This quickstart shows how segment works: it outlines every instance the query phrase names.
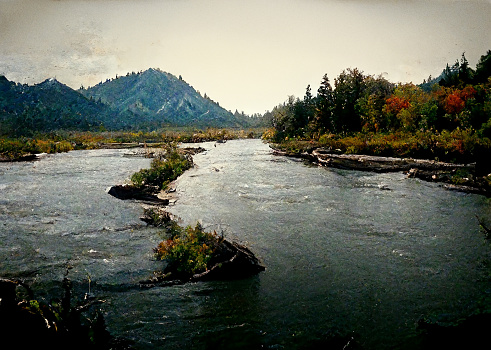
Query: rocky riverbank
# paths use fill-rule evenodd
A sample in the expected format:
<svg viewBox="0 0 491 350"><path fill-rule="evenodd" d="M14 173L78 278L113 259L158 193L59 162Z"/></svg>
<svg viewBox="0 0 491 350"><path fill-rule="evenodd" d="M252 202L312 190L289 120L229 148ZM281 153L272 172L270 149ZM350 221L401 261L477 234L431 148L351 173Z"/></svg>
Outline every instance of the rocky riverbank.
<svg viewBox="0 0 491 350"><path fill-rule="evenodd" d="M447 189L479 194L491 197L491 174L486 176L476 175L476 164L456 164L430 160L407 158L386 157L352 154L340 154L321 148L317 148L301 153L297 153L287 152L272 146L274 155L301 158L322 166L344 169L377 172L404 172L410 178L419 178L426 181L437 182L442 183L442 186Z"/></svg>

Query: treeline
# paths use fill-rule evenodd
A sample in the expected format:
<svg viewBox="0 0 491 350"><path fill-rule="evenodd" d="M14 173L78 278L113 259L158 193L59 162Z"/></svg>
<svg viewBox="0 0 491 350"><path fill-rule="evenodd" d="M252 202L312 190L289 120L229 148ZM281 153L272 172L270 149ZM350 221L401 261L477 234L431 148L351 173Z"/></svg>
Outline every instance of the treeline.
<svg viewBox="0 0 491 350"><path fill-rule="evenodd" d="M273 117L274 139L297 138L319 139L323 134L347 134L355 132L386 132L427 130L436 131L462 129L472 129L483 137L491 137L491 97L490 90L491 50L479 60L475 70L470 68L465 55L451 67L447 66L439 78L434 79L430 78L419 86L411 83L395 84L380 76L366 75L356 68L344 70L334 81L334 87L326 74L322 79L316 95L314 96L309 85L302 100L291 95L286 102L275 107L272 112Z"/></svg>
<svg viewBox="0 0 491 350"><path fill-rule="evenodd" d="M454 65L446 67L438 78L429 78L419 85L408 83L395 84L380 76L366 75L357 68L344 70L333 82L324 74L315 97L309 84L303 99L290 96L287 101L272 109L272 128L264 137L291 149L308 147L301 141L309 141L310 145L329 147L347 153L363 153L390 156L404 156L434 158L449 161L487 163L491 153L491 50L482 56L474 69L470 67L464 54ZM491 170L489 165L481 168L485 171Z"/></svg>
<svg viewBox="0 0 491 350"><path fill-rule="evenodd" d="M136 132L110 131L99 132L65 131L61 130L48 133L37 133L31 137L5 138L0 136L0 161L9 161L22 159L40 153L54 153L70 151L76 149L80 150L89 149L128 147L144 146L146 144L164 144L176 142L192 143L210 141L223 141L235 139L258 138L264 133L265 128L233 129L207 128L208 129L177 128L148 132L140 131Z"/></svg>

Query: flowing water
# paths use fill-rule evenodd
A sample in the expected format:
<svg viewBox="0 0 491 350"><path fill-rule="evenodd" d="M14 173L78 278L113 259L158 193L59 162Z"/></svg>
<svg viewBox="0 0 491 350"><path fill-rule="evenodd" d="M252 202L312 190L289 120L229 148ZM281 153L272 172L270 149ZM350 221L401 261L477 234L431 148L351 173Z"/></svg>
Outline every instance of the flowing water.
<svg viewBox="0 0 491 350"><path fill-rule="evenodd" d="M112 334L133 340L136 349L174 349L263 348L280 349L315 348L337 336L353 341L367 349L414 348L418 343L416 323L423 315L455 319L470 315L491 292L490 270L491 246L483 239L475 215L491 220L491 204L482 196L447 191L435 184L405 178L401 173L380 174L313 167L289 158L272 156L268 146L257 140L238 140L221 144L203 143L207 151L194 157L196 166L177 180L177 203L168 208L186 224L194 225L198 220L207 228L223 231L226 237L246 244L263 262L267 270L254 277L238 281L193 283L162 288L140 289L137 282L148 277L162 265L152 259L152 250L160 239L157 229L144 226L138 219L142 209L139 203L118 200L106 194L106 187L122 182L138 169L149 165L149 159L125 157L125 150L79 151L49 156L37 162L0 164L0 276L28 279L38 291L57 292L68 263L71 268L69 275L80 292L88 291L107 301L103 307L108 328Z"/></svg>

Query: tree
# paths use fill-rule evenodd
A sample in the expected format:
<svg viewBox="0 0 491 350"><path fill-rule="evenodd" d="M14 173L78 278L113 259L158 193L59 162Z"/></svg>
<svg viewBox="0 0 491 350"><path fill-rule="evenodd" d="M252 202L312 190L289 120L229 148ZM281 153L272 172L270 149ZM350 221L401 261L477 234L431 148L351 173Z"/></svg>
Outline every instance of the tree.
<svg viewBox="0 0 491 350"><path fill-rule="evenodd" d="M442 78L439 83L442 86L447 87L454 86L458 85L458 80L459 63L457 60L456 62L451 68L447 63L446 67L442 73Z"/></svg>
<svg viewBox="0 0 491 350"><path fill-rule="evenodd" d="M317 92L316 103L316 112L313 121L313 129L317 130L320 133L324 133L329 130L333 129L332 120L333 98L333 91L327 74L325 74L322 79L320 86Z"/></svg>
<svg viewBox="0 0 491 350"><path fill-rule="evenodd" d="M395 85L380 75L378 77L368 76L365 79L366 88L363 94L358 100L356 105L356 109L360 115L363 129L365 131L372 131L379 132L377 131L387 130L389 123L386 119L384 114L382 111L383 107L393 91Z"/></svg>
<svg viewBox="0 0 491 350"><path fill-rule="evenodd" d="M293 103L292 100L295 97L290 96L288 101L273 108L272 112L272 123L277 132L278 137L282 138L290 136L293 130L292 121L293 117L292 116L291 109L289 104Z"/></svg>
<svg viewBox="0 0 491 350"><path fill-rule="evenodd" d="M482 55L478 63L477 63L475 72L474 77L474 83L486 83L491 75L491 50L488 50L486 54L487 55Z"/></svg>
<svg viewBox="0 0 491 350"><path fill-rule="evenodd" d="M411 83L406 84L401 84L396 87L393 94L387 99L383 110L387 118L389 124L389 128L393 130L403 129L407 131L414 131L418 129L429 129L435 125L437 116L437 104L436 100L432 95L425 92L419 87Z"/></svg>
<svg viewBox="0 0 491 350"><path fill-rule="evenodd" d="M365 77L362 72L356 68L353 69L349 68L343 71L335 80L335 89L333 94L334 106L332 121L334 132L346 132L361 131L361 119L355 108L357 101L362 95L365 88Z"/></svg>
<svg viewBox="0 0 491 350"><path fill-rule="evenodd" d="M474 71L469 66L469 64L465 56L465 51L462 55L459 67L458 75L459 77L459 85L464 86L470 83L471 83L474 73Z"/></svg>
<svg viewBox="0 0 491 350"><path fill-rule="evenodd" d="M313 96L312 96L310 84L309 84L306 89L306 93L304 97L304 101L306 104L310 104L312 101Z"/></svg>
<svg viewBox="0 0 491 350"><path fill-rule="evenodd" d="M306 87L306 91L302 105L297 106L299 114L298 117L304 120L302 121L304 129L307 125L308 129L303 132L305 133L313 134L316 130L312 128L312 124L314 120L315 114L315 101L312 95L311 90L310 84ZM299 109L303 109L302 111ZM313 135L308 135L311 136Z"/></svg>
<svg viewBox="0 0 491 350"><path fill-rule="evenodd" d="M458 59L451 68L448 64L442 73L442 78L439 84L446 87L463 87L473 81L474 71L470 68L464 52L459 63Z"/></svg>
<svg viewBox="0 0 491 350"><path fill-rule="evenodd" d="M308 122L308 114L304 102L292 95L291 95L286 102L274 108L272 112L273 116L273 126L276 130L279 138L290 137L304 136Z"/></svg>

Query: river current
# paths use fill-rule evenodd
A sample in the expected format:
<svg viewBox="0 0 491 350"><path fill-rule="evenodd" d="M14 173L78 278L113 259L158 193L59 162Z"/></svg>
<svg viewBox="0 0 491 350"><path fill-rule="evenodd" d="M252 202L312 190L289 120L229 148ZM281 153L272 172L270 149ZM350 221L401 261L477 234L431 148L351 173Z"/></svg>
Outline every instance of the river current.
<svg viewBox="0 0 491 350"><path fill-rule="evenodd" d="M90 293L106 301L103 308L108 329L112 334L132 340L136 349L248 349L261 348L280 349L315 348L340 337L353 341L367 349L416 348L418 343L417 321L422 317L457 319L470 315L491 292L490 269L491 247L481 234L475 215L491 220L491 204L485 197L448 191L435 184L407 178L401 173L380 174L315 167L294 159L274 156L267 145L258 140L236 140L223 144L205 143L206 152L194 156L195 166L176 181L177 202L168 209L182 219L183 224L195 225L198 220L208 229L223 232L227 238L246 244L262 261L267 270L257 276L242 280L222 282L205 282L145 289L139 288L138 281L149 277L163 265L153 259L152 250L160 240L158 229L148 227L138 219L143 209L139 203L115 199L106 193L106 187L122 182L138 169L149 166L149 159L128 157L129 150L76 151L48 156L36 162L0 163L0 276L27 280L36 292L49 296L60 292L60 284L67 269L78 293Z"/></svg>

